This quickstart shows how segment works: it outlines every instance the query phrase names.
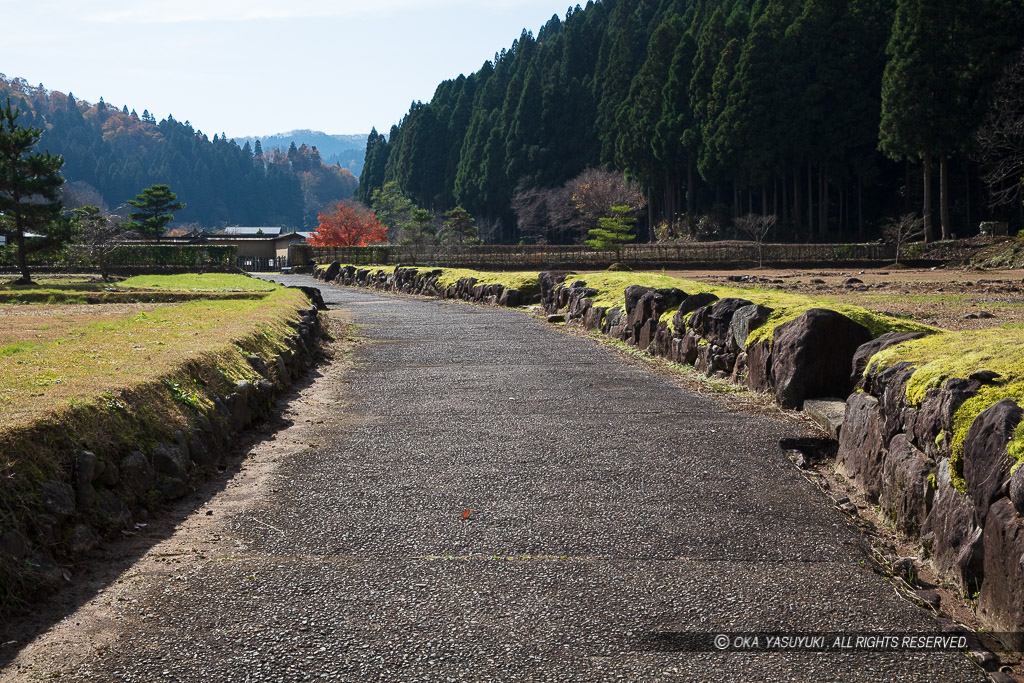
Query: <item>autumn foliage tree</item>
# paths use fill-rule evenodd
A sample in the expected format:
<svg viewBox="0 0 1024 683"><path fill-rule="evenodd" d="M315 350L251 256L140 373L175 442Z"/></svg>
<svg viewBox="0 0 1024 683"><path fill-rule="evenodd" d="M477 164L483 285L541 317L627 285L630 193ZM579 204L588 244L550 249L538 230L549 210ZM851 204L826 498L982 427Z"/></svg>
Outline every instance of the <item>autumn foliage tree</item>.
<svg viewBox="0 0 1024 683"><path fill-rule="evenodd" d="M320 222L316 231L307 239L312 246L364 246L387 241L386 228L379 222L373 212L358 204L342 202L333 206L330 210L321 213L318 217Z"/></svg>

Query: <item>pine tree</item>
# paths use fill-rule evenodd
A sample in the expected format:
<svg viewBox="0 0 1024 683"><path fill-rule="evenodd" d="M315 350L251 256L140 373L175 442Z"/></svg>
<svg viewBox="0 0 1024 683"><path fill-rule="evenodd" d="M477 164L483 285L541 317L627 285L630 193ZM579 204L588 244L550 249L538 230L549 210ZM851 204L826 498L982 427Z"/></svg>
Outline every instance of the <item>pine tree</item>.
<svg viewBox="0 0 1024 683"><path fill-rule="evenodd" d="M591 228L588 232L590 239L585 240L586 244L599 251L615 250L618 260L622 245L626 242L632 241L636 236L631 233L636 222L636 218L631 216L633 208L629 206L612 206L612 217L603 217L599 219L599 228Z"/></svg>
<svg viewBox="0 0 1024 683"><path fill-rule="evenodd" d="M9 98L5 107L0 108L0 214L7 218L14 229L21 277L16 284L32 284L27 258L27 252L59 247L71 237L71 224L62 217L62 206L59 190L65 179L60 175L63 159L48 152L41 153L32 151L43 135L43 129L18 124L19 110L13 107ZM28 231L42 236L26 240Z"/></svg>
<svg viewBox="0 0 1024 683"><path fill-rule="evenodd" d="M128 204L139 210L129 214L130 221L126 223L126 227L136 230L144 235L159 238L163 235L167 225L174 219L173 212L182 210L186 207L185 203L177 202L177 195L171 191L167 184L157 184L144 189L136 198L127 200ZM202 175L209 174L200 172L196 175Z"/></svg>
<svg viewBox="0 0 1024 683"><path fill-rule="evenodd" d="M443 239L447 242L454 242L461 245L477 243L477 229L473 218L463 207L457 206L447 212L444 226Z"/></svg>

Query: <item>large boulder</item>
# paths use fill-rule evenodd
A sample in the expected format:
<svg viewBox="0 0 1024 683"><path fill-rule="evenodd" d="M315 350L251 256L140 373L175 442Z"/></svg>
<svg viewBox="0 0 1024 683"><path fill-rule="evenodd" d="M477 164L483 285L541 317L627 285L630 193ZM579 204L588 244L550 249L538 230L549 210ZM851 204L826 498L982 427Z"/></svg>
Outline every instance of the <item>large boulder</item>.
<svg viewBox="0 0 1024 683"><path fill-rule="evenodd" d="M776 400L786 408L799 408L806 398L836 397L845 399L851 391L850 371L853 355L860 346L872 338L868 329L838 312L827 309L810 309L799 317L777 327L774 332L772 376Z"/></svg>
<svg viewBox="0 0 1024 683"><path fill-rule="evenodd" d="M626 291L627 332L630 336L628 340L644 349L648 347L657 327L660 316L668 307L662 294L653 288L644 288L636 286L630 286ZM635 298L638 293L640 298Z"/></svg>
<svg viewBox="0 0 1024 683"><path fill-rule="evenodd" d="M498 301L498 305L503 307L512 308L521 306L523 302L522 294L520 290L511 288L503 290L503 291Z"/></svg>
<svg viewBox="0 0 1024 683"><path fill-rule="evenodd" d="M691 331L687 331L680 341L682 341L678 347L678 362L693 366L697 361L699 349L699 339L696 334Z"/></svg>
<svg viewBox="0 0 1024 683"><path fill-rule="evenodd" d="M95 502L96 493L93 483L97 478L99 471L99 461L96 455L89 451L81 451L75 459L74 472L74 486L76 493L76 500L78 508L88 508Z"/></svg>
<svg viewBox="0 0 1024 683"><path fill-rule="evenodd" d="M877 374L865 376L865 390L878 398L882 409L883 425L883 440L887 443L896 434L904 431L906 411L910 410L905 387L916 370L911 363L901 362Z"/></svg>
<svg viewBox="0 0 1024 683"><path fill-rule="evenodd" d="M928 389L919 410L908 410L904 412L904 430L913 436L914 441L923 447L926 453L932 457L949 456L952 437L954 415L964 402L975 395L982 385L980 381L960 378L950 378L943 387Z"/></svg>
<svg viewBox="0 0 1024 683"><path fill-rule="evenodd" d="M984 579L978 599L978 611L988 629L999 632L1015 633L1019 640L1024 626L1024 568L1021 561L1024 556L1024 532L1019 515L1009 499L1004 497L999 499L991 505L984 523Z"/></svg>
<svg viewBox="0 0 1024 683"><path fill-rule="evenodd" d="M322 278L325 282L332 282L337 278L341 270L341 265L339 261L334 261L323 271Z"/></svg>
<svg viewBox="0 0 1024 683"><path fill-rule="evenodd" d="M583 317L583 326L587 329L602 329L607 309L605 307L595 306L590 306Z"/></svg>
<svg viewBox="0 0 1024 683"><path fill-rule="evenodd" d="M582 319L593 304L593 298L598 292L596 289L587 287L579 287L570 290L569 300L566 312L566 316L567 320L573 320Z"/></svg>
<svg viewBox="0 0 1024 683"><path fill-rule="evenodd" d="M76 510L76 494L74 489L65 482L57 481L49 481L42 485L40 491L40 501L45 511L60 521L75 514Z"/></svg>
<svg viewBox="0 0 1024 683"><path fill-rule="evenodd" d="M541 302L545 312L554 313L558 311L554 300L554 294L556 289L559 284L563 283L570 271L545 271L538 274L538 279L541 292Z"/></svg>
<svg viewBox="0 0 1024 683"><path fill-rule="evenodd" d="M327 308L322 296L321 289L309 286L297 286L309 299L311 303L318 310L324 310Z"/></svg>
<svg viewBox="0 0 1024 683"><path fill-rule="evenodd" d="M896 529L904 535L916 538L929 512L934 493L929 476L933 474L934 462L912 445L906 435L900 433L890 442L882 470L881 491L879 502L881 509L895 524Z"/></svg>
<svg viewBox="0 0 1024 683"><path fill-rule="evenodd" d="M770 341L764 340L753 344L746 350L747 386L751 391L762 392L767 392L771 390L771 371L772 359Z"/></svg>
<svg viewBox="0 0 1024 683"><path fill-rule="evenodd" d="M673 319L673 325L675 332L675 336L682 336L686 330L686 316L692 312L714 303L719 298L715 295L708 292L703 292L687 296L681 301L677 311Z"/></svg>
<svg viewBox="0 0 1024 683"><path fill-rule="evenodd" d="M215 468L220 460L220 456L216 449L211 447L208 437L199 430L195 429L191 431L188 451L190 459L196 466L206 470L210 470Z"/></svg>
<svg viewBox="0 0 1024 683"><path fill-rule="evenodd" d="M1024 415L1024 411L1012 400L1004 399L985 410L974 421L969 429L964 443L963 456L963 475L969 495L974 503L979 523L984 527L990 505L1008 493L1011 463L1011 459L1007 452L1007 444L1013 438L1015 430Z"/></svg>
<svg viewBox="0 0 1024 683"><path fill-rule="evenodd" d="M745 351L747 339L751 332L765 323L774 309L762 305L751 304L736 309L732 316L730 323L730 329L729 348L736 352Z"/></svg>
<svg viewBox="0 0 1024 683"><path fill-rule="evenodd" d="M869 501L877 501L882 490L884 455L886 444L882 437L881 410L877 399L867 393L855 393L848 398L842 428L839 435L839 445L836 460L836 468L853 482Z"/></svg>
<svg viewBox="0 0 1024 683"><path fill-rule="evenodd" d="M155 479L155 474L149 461L142 451L133 451L122 459L119 466L121 481L126 488L137 495L143 494L153 486Z"/></svg>
<svg viewBox="0 0 1024 683"><path fill-rule="evenodd" d="M656 292L656 288L638 285L628 285L624 291L624 299L625 303L624 307L626 318L632 326L634 311L643 296Z"/></svg>
<svg viewBox="0 0 1024 683"><path fill-rule="evenodd" d="M179 447L166 444L159 444L153 449L152 458L154 468L157 473L185 479L190 466L189 456Z"/></svg>
<svg viewBox="0 0 1024 683"><path fill-rule="evenodd" d="M624 339L626 332L626 318L622 307L613 307L606 312L605 319L602 329L605 334L616 339Z"/></svg>
<svg viewBox="0 0 1024 683"><path fill-rule="evenodd" d="M969 596L975 593L981 585L984 568L984 547L982 537L982 529L977 520L974 507L970 499L957 491L952 484L948 460L940 460L936 471L934 500L931 510L921 530L921 540L931 552L931 563L936 572L957 587L962 596Z"/></svg>
<svg viewBox="0 0 1024 683"><path fill-rule="evenodd" d="M105 524L114 528L125 528L131 523L132 517L131 511L121 498L112 491L107 489L98 492L96 508Z"/></svg>
<svg viewBox="0 0 1024 683"><path fill-rule="evenodd" d="M872 357L883 350L898 344L925 336L924 332L889 332L863 344L857 349L853 357L851 371L851 384L856 387L862 379L865 370Z"/></svg>
<svg viewBox="0 0 1024 683"><path fill-rule="evenodd" d="M690 318L690 327L700 336L713 345L717 345L723 348L728 346L731 335L731 322L736 311L744 307L753 305L750 301L739 298L727 298L720 300L713 304L696 310Z"/></svg>
<svg viewBox="0 0 1024 683"><path fill-rule="evenodd" d="M679 306L683 301L687 299L689 295L683 290L676 288L661 288L656 290L661 297L661 302L664 307L663 313L668 310Z"/></svg>
<svg viewBox="0 0 1024 683"><path fill-rule="evenodd" d="M672 356L673 350L673 341L678 341L673 336L666 322L659 322L654 336L647 351L653 355L660 356L673 360Z"/></svg>

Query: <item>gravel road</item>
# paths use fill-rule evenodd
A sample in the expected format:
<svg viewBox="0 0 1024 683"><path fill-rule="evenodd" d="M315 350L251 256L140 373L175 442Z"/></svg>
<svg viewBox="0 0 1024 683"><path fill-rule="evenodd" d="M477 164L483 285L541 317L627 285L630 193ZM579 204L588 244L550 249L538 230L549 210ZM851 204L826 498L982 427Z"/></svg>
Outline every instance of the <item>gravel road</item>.
<svg viewBox="0 0 1024 683"><path fill-rule="evenodd" d="M980 670L959 654L689 652L649 648L650 632L939 630L935 620L897 596L891 584L872 571L860 535L820 491L804 479L776 445L792 426L731 410L724 398L699 396L589 340L560 333L523 313L320 285L330 307L343 310L360 339L346 368L330 385L331 407L315 442L276 462L263 493L209 524L229 550L199 555L171 571L149 575L120 606L114 635L99 654L62 673L66 679L95 681L456 680L935 680L985 680ZM287 276L288 284L311 284L310 278Z"/></svg>

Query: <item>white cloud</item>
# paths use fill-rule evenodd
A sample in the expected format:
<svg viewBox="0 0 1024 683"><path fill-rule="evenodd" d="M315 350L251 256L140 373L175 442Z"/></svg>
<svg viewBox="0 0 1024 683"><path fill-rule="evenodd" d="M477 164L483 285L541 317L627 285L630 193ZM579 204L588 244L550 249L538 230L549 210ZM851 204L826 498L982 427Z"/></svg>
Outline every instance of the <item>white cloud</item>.
<svg viewBox="0 0 1024 683"><path fill-rule="evenodd" d="M433 8L465 6L479 12L482 5L470 0L210 0L178 0L174 2L142 3L135 0L109 0L102 3L91 3L88 10L76 3L76 9L85 10L83 20L101 23L182 23L220 21L238 22L245 21L388 15L401 11L420 10ZM492 0L485 7L496 10L543 4L537 0Z"/></svg>

